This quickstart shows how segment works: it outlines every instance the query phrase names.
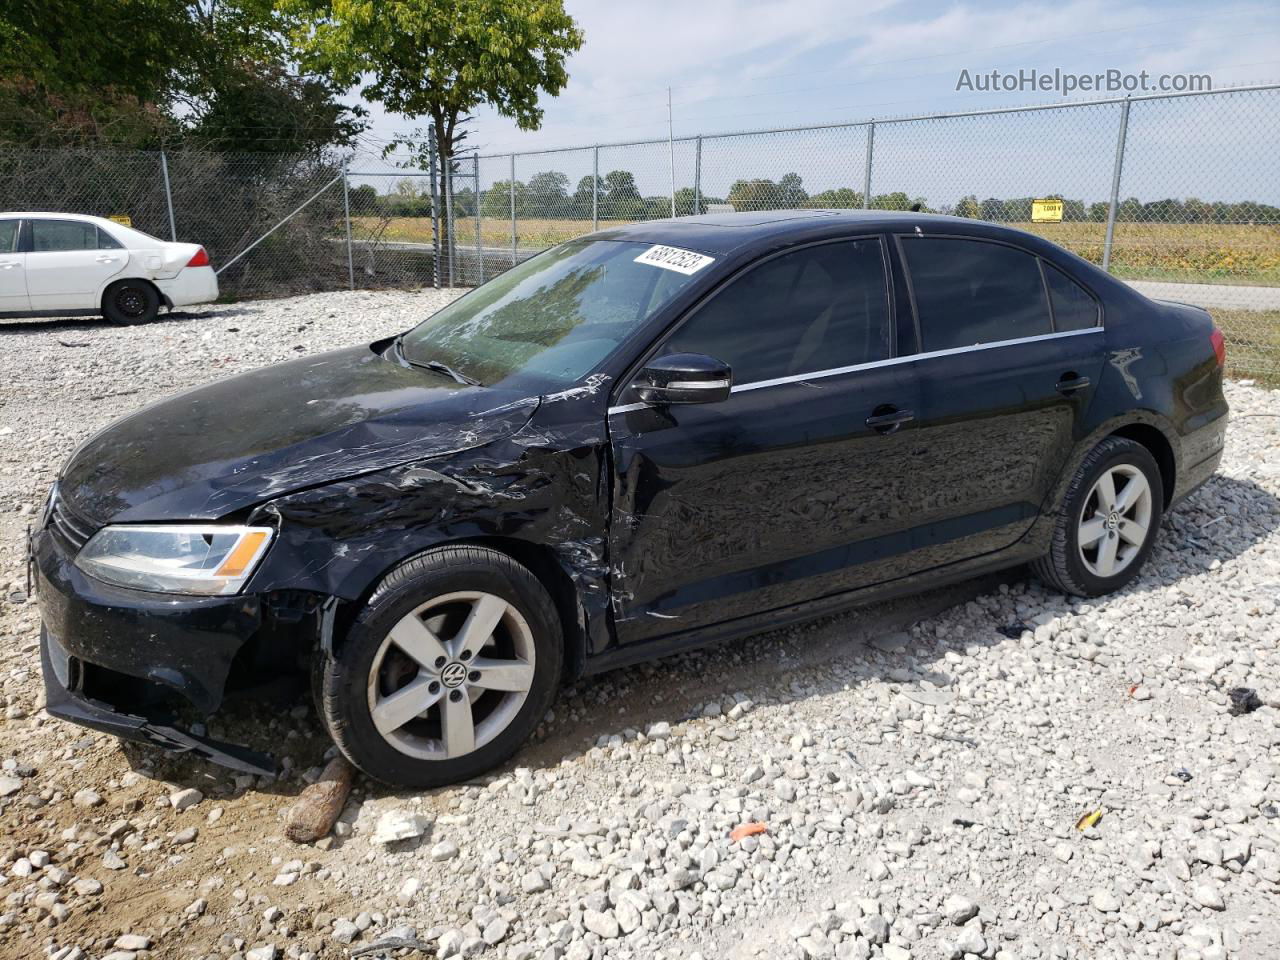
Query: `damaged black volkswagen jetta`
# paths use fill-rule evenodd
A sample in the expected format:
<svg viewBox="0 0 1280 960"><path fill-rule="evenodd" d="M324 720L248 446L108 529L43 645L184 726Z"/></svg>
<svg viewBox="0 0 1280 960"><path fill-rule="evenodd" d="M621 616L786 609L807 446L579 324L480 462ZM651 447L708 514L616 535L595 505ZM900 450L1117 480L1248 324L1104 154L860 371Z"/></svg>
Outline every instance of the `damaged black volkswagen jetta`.
<svg viewBox="0 0 1280 960"><path fill-rule="evenodd" d="M1086 597L1118 589L1139 574L1164 512L1206 480L1220 461L1226 422L1223 339L1203 309L1152 300L1036 235L970 220L883 212L788 211L684 218L607 230L554 248L511 269L399 336L252 371L156 403L114 424L78 448L61 473L33 541L49 713L70 721L250 770L271 770L271 758L195 735L174 716L213 713L227 692L309 669L318 710L339 748L366 774L394 783L427 787L472 777L509 757L543 718L562 680L1027 561L1048 585Z"/></svg>

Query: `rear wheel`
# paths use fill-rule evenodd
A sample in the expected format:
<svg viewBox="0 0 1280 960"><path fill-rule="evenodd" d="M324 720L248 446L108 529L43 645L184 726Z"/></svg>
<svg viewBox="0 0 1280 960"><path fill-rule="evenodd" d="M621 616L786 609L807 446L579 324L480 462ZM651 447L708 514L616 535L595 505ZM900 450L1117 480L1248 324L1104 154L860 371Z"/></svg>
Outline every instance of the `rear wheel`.
<svg viewBox="0 0 1280 960"><path fill-rule="evenodd" d="M109 321L118 325L144 324L153 321L157 316L160 304L159 294L153 286L143 280L121 280L106 289L103 299L103 315Z"/></svg>
<svg viewBox="0 0 1280 960"><path fill-rule="evenodd" d="M407 562L387 576L356 620L343 645L321 666L321 711L337 745L356 766L379 780L403 786L432 787L472 778L507 759L527 739L549 707L560 678L563 639L554 603L533 574L504 554L480 546L441 547Z"/></svg>
<svg viewBox="0 0 1280 960"><path fill-rule="evenodd" d="M1137 577L1153 546L1163 511L1162 480L1158 465L1146 447L1125 438L1113 437L1104 440L1086 456L1069 487L1054 532L1050 553L1034 563L1035 572L1043 580L1065 592L1085 596L1098 596L1118 589Z"/></svg>

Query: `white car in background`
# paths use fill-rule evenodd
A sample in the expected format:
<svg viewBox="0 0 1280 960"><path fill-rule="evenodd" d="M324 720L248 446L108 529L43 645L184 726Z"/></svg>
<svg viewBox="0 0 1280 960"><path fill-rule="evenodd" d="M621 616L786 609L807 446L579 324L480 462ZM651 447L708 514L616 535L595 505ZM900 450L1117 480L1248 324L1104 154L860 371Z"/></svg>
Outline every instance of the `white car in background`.
<svg viewBox="0 0 1280 960"><path fill-rule="evenodd" d="M0 212L0 317L25 317L99 315L116 324L138 324L153 321L161 306L174 307L214 301L218 295L217 278L204 248L196 244L164 241L127 226L99 217L60 213Z"/></svg>

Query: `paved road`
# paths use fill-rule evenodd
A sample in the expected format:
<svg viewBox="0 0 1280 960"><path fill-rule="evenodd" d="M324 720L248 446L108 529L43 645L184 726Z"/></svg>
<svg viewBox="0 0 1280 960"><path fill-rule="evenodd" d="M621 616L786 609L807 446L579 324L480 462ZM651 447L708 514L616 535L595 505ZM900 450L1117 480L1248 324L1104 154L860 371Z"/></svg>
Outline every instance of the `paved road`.
<svg viewBox="0 0 1280 960"><path fill-rule="evenodd" d="M1150 298L1180 301L1208 308L1229 308L1255 310L1280 310L1280 287L1160 282L1148 281L1127 281L1131 286Z"/></svg>

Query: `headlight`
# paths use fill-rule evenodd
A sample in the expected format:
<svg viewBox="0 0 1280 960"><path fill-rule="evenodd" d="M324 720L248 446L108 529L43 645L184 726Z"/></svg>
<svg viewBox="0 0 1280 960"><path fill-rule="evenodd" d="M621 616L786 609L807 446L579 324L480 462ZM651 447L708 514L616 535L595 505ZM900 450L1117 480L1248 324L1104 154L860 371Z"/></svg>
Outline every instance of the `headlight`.
<svg viewBox="0 0 1280 960"><path fill-rule="evenodd" d="M237 593L266 551L273 533L272 528L222 525L122 525L106 527L93 536L76 557L75 563L84 572L102 581L143 590L198 595L225 595Z"/></svg>

